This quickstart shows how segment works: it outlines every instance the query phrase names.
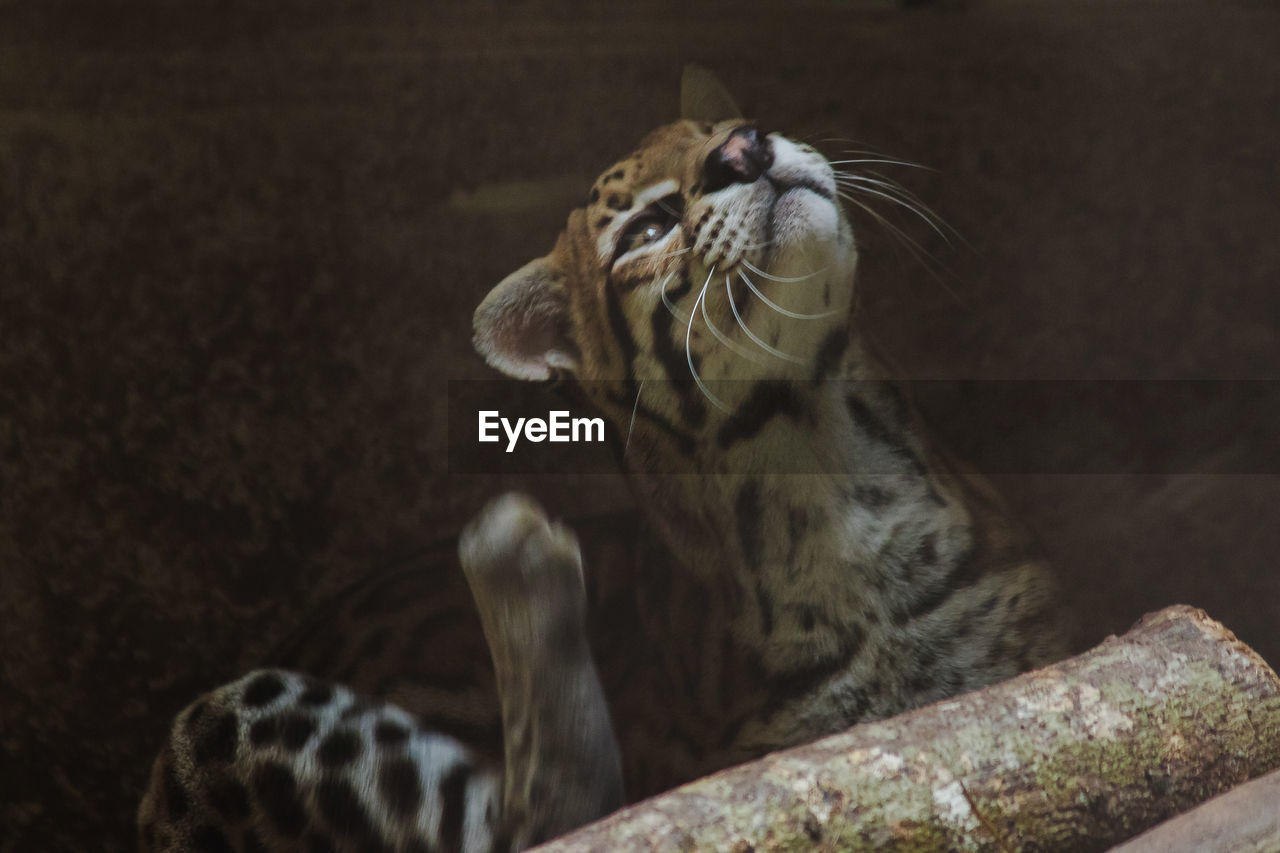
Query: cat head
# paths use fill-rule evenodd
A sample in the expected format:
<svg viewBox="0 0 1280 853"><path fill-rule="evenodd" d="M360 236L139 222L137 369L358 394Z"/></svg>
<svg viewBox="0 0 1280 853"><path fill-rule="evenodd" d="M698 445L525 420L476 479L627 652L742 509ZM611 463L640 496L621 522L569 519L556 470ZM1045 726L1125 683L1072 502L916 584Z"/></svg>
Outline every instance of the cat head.
<svg viewBox="0 0 1280 853"><path fill-rule="evenodd" d="M718 410L730 412L754 381L809 377L832 338L847 329L856 254L852 231L839 202L838 184L831 164L813 148L739 117L731 96L705 71L688 69L682 93L684 119L649 133L634 152L604 171L591 188L585 205L572 211L553 249L500 281L475 312L475 345L491 366L512 377L531 380L570 377L591 388L605 408L631 410L631 399L646 382L645 400L695 428Z"/></svg>

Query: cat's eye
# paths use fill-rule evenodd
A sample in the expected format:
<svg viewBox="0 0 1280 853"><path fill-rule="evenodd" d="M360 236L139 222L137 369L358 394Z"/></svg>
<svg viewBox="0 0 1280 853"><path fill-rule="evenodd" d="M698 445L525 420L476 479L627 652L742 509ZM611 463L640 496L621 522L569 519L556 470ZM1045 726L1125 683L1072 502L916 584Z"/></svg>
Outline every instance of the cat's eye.
<svg viewBox="0 0 1280 853"><path fill-rule="evenodd" d="M631 251L644 245L654 242L668 232L674 224L669 219L665 221L656 217L642 217L640 221L627 229L623 236L624 251Z"/></svg>
<svg viewBox="0 0 1280 853"><path fill-rule="evenodd" d="M683 210L683 198L678 194L672 194L650 205L627 224L619 239L614 256L614 262L629 253L662 239L666 235L680 222Z"/></svg>

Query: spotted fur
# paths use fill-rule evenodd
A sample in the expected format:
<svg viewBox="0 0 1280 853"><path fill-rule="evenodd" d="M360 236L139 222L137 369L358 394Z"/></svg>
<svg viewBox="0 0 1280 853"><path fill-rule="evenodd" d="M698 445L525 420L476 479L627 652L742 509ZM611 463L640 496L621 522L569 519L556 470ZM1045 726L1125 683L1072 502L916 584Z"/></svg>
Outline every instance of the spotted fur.
<svg viewBox="0 0 1280 853"><path fill-rule="evenodd" d="M397 851L501 851L522 849L610 811L623 802L618 749L587 641L581 559L576 538L564 527L549 524L536 505L516 495L493 502L462 535L459 552L491 654L500 703L504 755L499 762L486 757L398 706L355 693L345 687L280 669L256 671L197 700L176 718L139 811L140 846L143 851Z"/></svg>
<svg viewBox="0 0 1280 853"><path fill-rule="evenodd" d="M528 554L485 544L519 541L528 513L481 525L484 537L463 540L463 561L498 567L503 584L472 583L479 621L462 590L431 587L423 569L370 578L299 636L289 663L315 675L337 675L354 690L394 700L404 711L282 673L259 674L217 691L178 718L142 809L141 827L154 849L199 849L216 831L231 850L280 849L318 832L333 850L346 841L325 806L350 807L346 826L391 848L515 849L604 813L624 796L636 799L737 762L1000 680L1057 658L1063 649L1048 570L990 486L933 446L903 391L887 380L852 315L857 250L831 165L811 148L722 113L731 102L721 91L685 103L715 104L721 114L695 115L650 133L635 153L603 172L550 251L501 281L475 312L476 346L492 366L518 379L551 380L605 414L618 436L619 457L642 511L579 527L587 569L585 594L563 546ZM383 749L376 732L383 723L405 727L416 751ZM359 751L333 779L320 750L343 731L357 739L332 745L335 754ZM466 664L445 674L434 649L464 650ZM332 692L331 711L311 711L302 698L311 690ZM455 792L459 767L466 769L465 808L441 793ZM583 807L564 806L582 789L606 792ZM515 582L529 576L555 580L545 585ZM358 705L357 725L341 722ZM481 663L486 644L495 666Z"/></svg>

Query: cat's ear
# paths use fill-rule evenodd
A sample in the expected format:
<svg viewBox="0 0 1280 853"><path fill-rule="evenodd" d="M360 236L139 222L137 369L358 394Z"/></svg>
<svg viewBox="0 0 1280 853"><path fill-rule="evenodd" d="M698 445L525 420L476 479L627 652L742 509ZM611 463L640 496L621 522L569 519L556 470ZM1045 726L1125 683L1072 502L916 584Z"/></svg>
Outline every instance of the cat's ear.
<svg viewBox="0 0 1280 853"><path fill-rule="evenodd" d="M681 86L681 117L686 120L705 122L717 122L743 117L733 98L724 86L712 72L701 66L693 64L686 64L683 71Z"/></svg>
<svg viewBox="0 0 1280 853"><path fill-rule="evenodd" d="M475 311L473 321L475 348L492 367L514 378L530 380L545 380L551 378L553 370L577 371L579 350L573 340L568 294L559 271L547 257L530 262L504 279L488 294Z"/></svg>

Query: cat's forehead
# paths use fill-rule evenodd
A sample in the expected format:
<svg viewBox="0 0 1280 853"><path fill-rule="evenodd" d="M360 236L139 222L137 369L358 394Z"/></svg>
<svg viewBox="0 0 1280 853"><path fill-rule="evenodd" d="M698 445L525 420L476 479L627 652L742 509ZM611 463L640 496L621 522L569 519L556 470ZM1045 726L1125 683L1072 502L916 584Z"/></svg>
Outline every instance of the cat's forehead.
<svg viewBox="0 0 1280 853"><path fill-rule="evenodd" d="M648 134L633 152L604 171L593 184L589 199L592 204L607 200L612 193L615 197L641 189L647 184L674 178L678 179L688 172L689 166L716 130L716 126L710 123L681 121L660 127Z"/></svg>

